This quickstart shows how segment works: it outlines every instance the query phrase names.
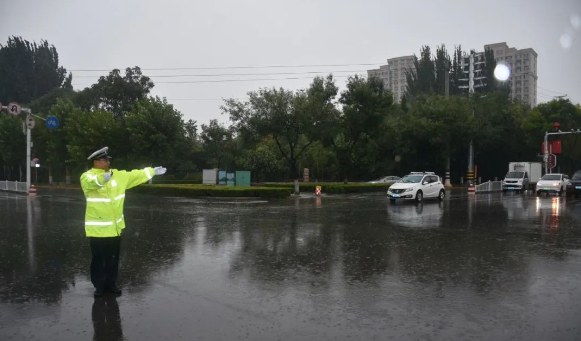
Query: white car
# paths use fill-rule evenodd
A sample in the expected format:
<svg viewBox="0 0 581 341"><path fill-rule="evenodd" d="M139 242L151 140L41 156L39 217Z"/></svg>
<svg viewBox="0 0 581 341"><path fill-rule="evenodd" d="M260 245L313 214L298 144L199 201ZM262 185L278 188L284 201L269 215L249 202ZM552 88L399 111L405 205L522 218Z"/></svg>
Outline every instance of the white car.
<svg viewBox="0 0 581 341"><path fill-rule="evenodd" d="M444 200L445 196L445 189L439 176L432 172L412 172L404 177L399 181L391 186L387 191L387 195L391 203L395 203L397 199L414 200L419 203L423 201L426 198L437 198L440 200Z"/></svg>
<svg viewBox="0 0 581 341"><path fill-rule="evenodd" d="M537 182L536 187L536 192L537 196L540 196L542 192L550 193L551 192L556 193L560 196L565 192L570 181L568 175L559 173L554 173L550 174L546 174Z"/></svg>
<svg viewBox="0 0 581 341"><path fill-rule="evenodd" d="M366 182L370 184L371 184L390 183L399 181L402 178L395 176L387 176L374 180Z"/></svg>

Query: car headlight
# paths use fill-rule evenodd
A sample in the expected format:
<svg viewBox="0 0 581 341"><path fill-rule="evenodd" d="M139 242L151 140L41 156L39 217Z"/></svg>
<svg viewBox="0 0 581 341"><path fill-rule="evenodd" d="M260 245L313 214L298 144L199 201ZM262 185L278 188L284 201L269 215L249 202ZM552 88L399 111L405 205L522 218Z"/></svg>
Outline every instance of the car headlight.
<svg viewBox="0 0 581 341"><path fill-rule="evenodd" d="M410 192L414 190L414 187L412 187L407 189L403 192Z"/></svg>
<svg viewBox="0 0 581 341"><path fill-rule="evenodd" d="M559 183L553 183L552 185L556 187L557 186L559 186Z"/></svg>

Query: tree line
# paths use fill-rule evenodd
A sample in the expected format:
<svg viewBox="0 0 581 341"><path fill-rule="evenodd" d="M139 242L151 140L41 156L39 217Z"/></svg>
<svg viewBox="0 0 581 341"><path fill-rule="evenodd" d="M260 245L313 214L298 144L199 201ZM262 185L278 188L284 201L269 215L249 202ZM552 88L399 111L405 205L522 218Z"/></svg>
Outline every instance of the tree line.
<svg viewBox="0 0 581 341"><path fill-rule="evenodd" d="M72 76L59 62L57 50L47 42L31 43L19 37L12 37L0 49L0 102L19 101L41 117L55 116L62 122L58 129L50 130L40 123L33 130L33 155L41 160L41 182L47 182L50 175L54 181L63 182L69 174L74 182L87 166L86 156L105 145L111 148L115 168L130 168L162 163L170 169L168 177L177 180L199 179L201 169L251 170L254 181L276 181L300 178L303 168L310 168L310 179L364 181L384 175L402 175L413 170L430 170L443 174L449 161L454 183L466 173L469 141L474 142L479 175L486 179L504 176L509 161L540 161L542 134L558 121L563 129L581 128L581 106L560 98L531 108L522 102L510 100L509 86L495 81L492 76L495 64L491 51L486 51L486 84L471 98L461 87L460 47L456 47L451 58L443 45L438 47L434 56L426 45L415 59L415 67L407 71L407 92L401 103L395 103L392 94L379 79L352 75L341 92L332 75L315 78L306 89L263 88L250 92L245 100L226 99L220 109L233 123L228 127L215 120L200 125L194 120L188 120L165 99L149 96L154 84L137 66L113 71L79 92L72 89ZM25 137L22 131L22 118L9 116L4 111L0 116L0 180L19 180L25 172ZM562 137L564 153L558 158L561 170L568 173L580 168L581 148L577 146L580 135ZM444 97L443 73L450 71L450 97Z"/></svg>

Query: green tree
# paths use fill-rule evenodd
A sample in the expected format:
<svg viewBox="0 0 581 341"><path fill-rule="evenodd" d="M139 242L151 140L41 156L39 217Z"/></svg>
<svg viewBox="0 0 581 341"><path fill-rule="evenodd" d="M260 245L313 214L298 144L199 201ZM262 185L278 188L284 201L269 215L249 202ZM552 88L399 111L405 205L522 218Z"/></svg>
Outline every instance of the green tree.
<svg viewBox="0 0 581 341"><path fill-rule="evenodd" d="M438 95L445 96L445 84L446 86L445 78L446 80L445 74L450 72L451 64L450 57L448 53L444 44L436 48L436 54L434 62L435 72L436 72L435 85L434 93Z"/></svg>
<svg viewBox="0 0 581 341"><path fill-rule="evenodd" d="M496 92L499 88L499 82L494 75L494 72L497 64L494 56L494 52L491 48L487 48L484 53L485 63L482 69L482 74L486 79L486 85L482 92L491 93Z"/></svg>
<svg viewBox="0 0 581 341"><path fill-rule="evenodd" d="M259 140L270 135L276 144L280 153L287 162L293 178L298 178L298 160L305 151L319 136L333 109L333 100L336 95L337 89L331 75L325 79L316 78L307 90L294 92L283 89L261 89L255 92L249 92L249 101L243 102L232 99L226 100L222 108L223 112L229 115L237 132L247 140Z"/></svg>
<svg viewBox="0 0 581 341"><path fill-rule="evenodd" d="M255 181L263 181L268 178L273 178L284 169L284 164L279 157L277 148L274 142L270 138L266 138L254 148L243 151L241 156L237 160L237 164L250 171Z"/></svg>
<svg viewBox="0 0 581 341"><path fill-rule="evenodd" d="M67 148L71 161L86 169L87 159L90 154L99 148L106 146L110 147L112 153L115 157L116 168L126 162L127 156L118 154L117 151L121 150L122 144L126 143L125 137L127 133L124 130L119 120L116 120L112 113L99 109L90 112L74 107L68 114L64 128L67 138Z"/></svg>
<svg viewBox="0 0 581 341"><path fill-rule="evenodd" d="M233 128L226 127L215 120L210 120L209 125L202 124L201 129L200 137L207 162L212 167L220 168L224 166L224 161L226 160L231 161L234 147L233 134L234 133Z"/></svg>
<svg viewBox="0 0 581 341"><path fill-rule="evenodd" d="M323 140L325 144L332 147L336 155L337 161L341 169L340 174L343 179L347 179L351 174L357 147L363 142L377 137L388 115L393 102L393 96L388 90L384 89L383 82L376 78L365 79L355 76L348 79L346 90L342 92L339 102L343 105L342 112L336 110L334 121L326 121L325 133Z"/></svg>
<svg viewBox="0 0 581 341"><path fill-rule="evenodd" d="M453 160L453 155L467 146L474 131L474 123L468 99L460 96L452 96L448 99L441 96L429 95L421 95L414 103L407 114L399 114L393 120L395 133L393 137L395 145L395 154L401 158L402 170L409 171L415 169L426 169L443 172L449 160Z"/></svg>
<svg viewBox="0 0 581 341"><path fill-rule="evenodd" d="M409 96L415 97L421 94L427 94L434 93L436 88L436 77L434 61L432 59L431 50L429 46L423 46L421 50L419 59L414 54L414 67L406 71L407 86L406 91Z"/></svg>
<svg viewBox="0 0 581 341"><path fill-rule="evenodd" d="M462 60L463 52L460 44L454 48L454 54L453 58L451 62L450 79L450 95L454 95L467 94L467 91L462 90L459 86L465 85L465 82L461 80L467 78L463 71L462 64Z"/></svg>
<svg viewBox="0 0 581 341"><path fill-rule="evenodd" d="M149 77L143 75L140 68L136 66L133 68L125 68L125 76L122 76L120 70L116 69L112 70L109 75L100 77L98 82L80 92L75 100L76 104L85 110L102 109L113 113L115 117L123 119L128 112L132 110L134 103L147 97L154 84Z"/></svg>
<svg viewBox="0 0 581 341"><path fill-rule="evenodd" d="M13 172L16 168L21 170L20 166L24 163L26 148L26 140L22 130L22 119L4 114L0 114L0 158L2 161L4 176L4 180L23 180Z"/></svg>
<svg viewBox="0 0 581 341"><path fill-rule="evenodd" d="M19 37L10 37L6 45L0 45L0 101L5 103L9 101L14 101L22 103L27 103L41 96L62 85L66 74L66 69L59 65L59 59L57 51L55 47L43 39L39 44L29 42Z"/></svg>
<svg viewBox="0 0 581 341"><path fill-rule="evenodd" d="M130 149L128 160L134 167L153 166L160 164L173 169L177 169L180 164L188 169L190 165L186 165L189 147L187 141L185 128L181 113L164 99L156 98L145 98L136 102L131 111L126 114L125 123L126 132L129 137Z"/></svg>

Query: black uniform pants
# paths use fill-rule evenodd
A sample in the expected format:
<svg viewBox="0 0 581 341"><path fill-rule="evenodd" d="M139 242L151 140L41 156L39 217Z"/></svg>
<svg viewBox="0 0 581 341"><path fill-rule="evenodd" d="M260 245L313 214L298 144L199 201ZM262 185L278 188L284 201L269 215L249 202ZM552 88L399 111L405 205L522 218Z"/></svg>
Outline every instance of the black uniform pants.
<svg viewBox="0 0 581 341"><path fill-rule="evenodd" d="M91 270L91 280L95 288L103 290L107 288L115 287L118 274L119 257L120 249L120 237L89 237L90 245L92 253Z"/></svg>

